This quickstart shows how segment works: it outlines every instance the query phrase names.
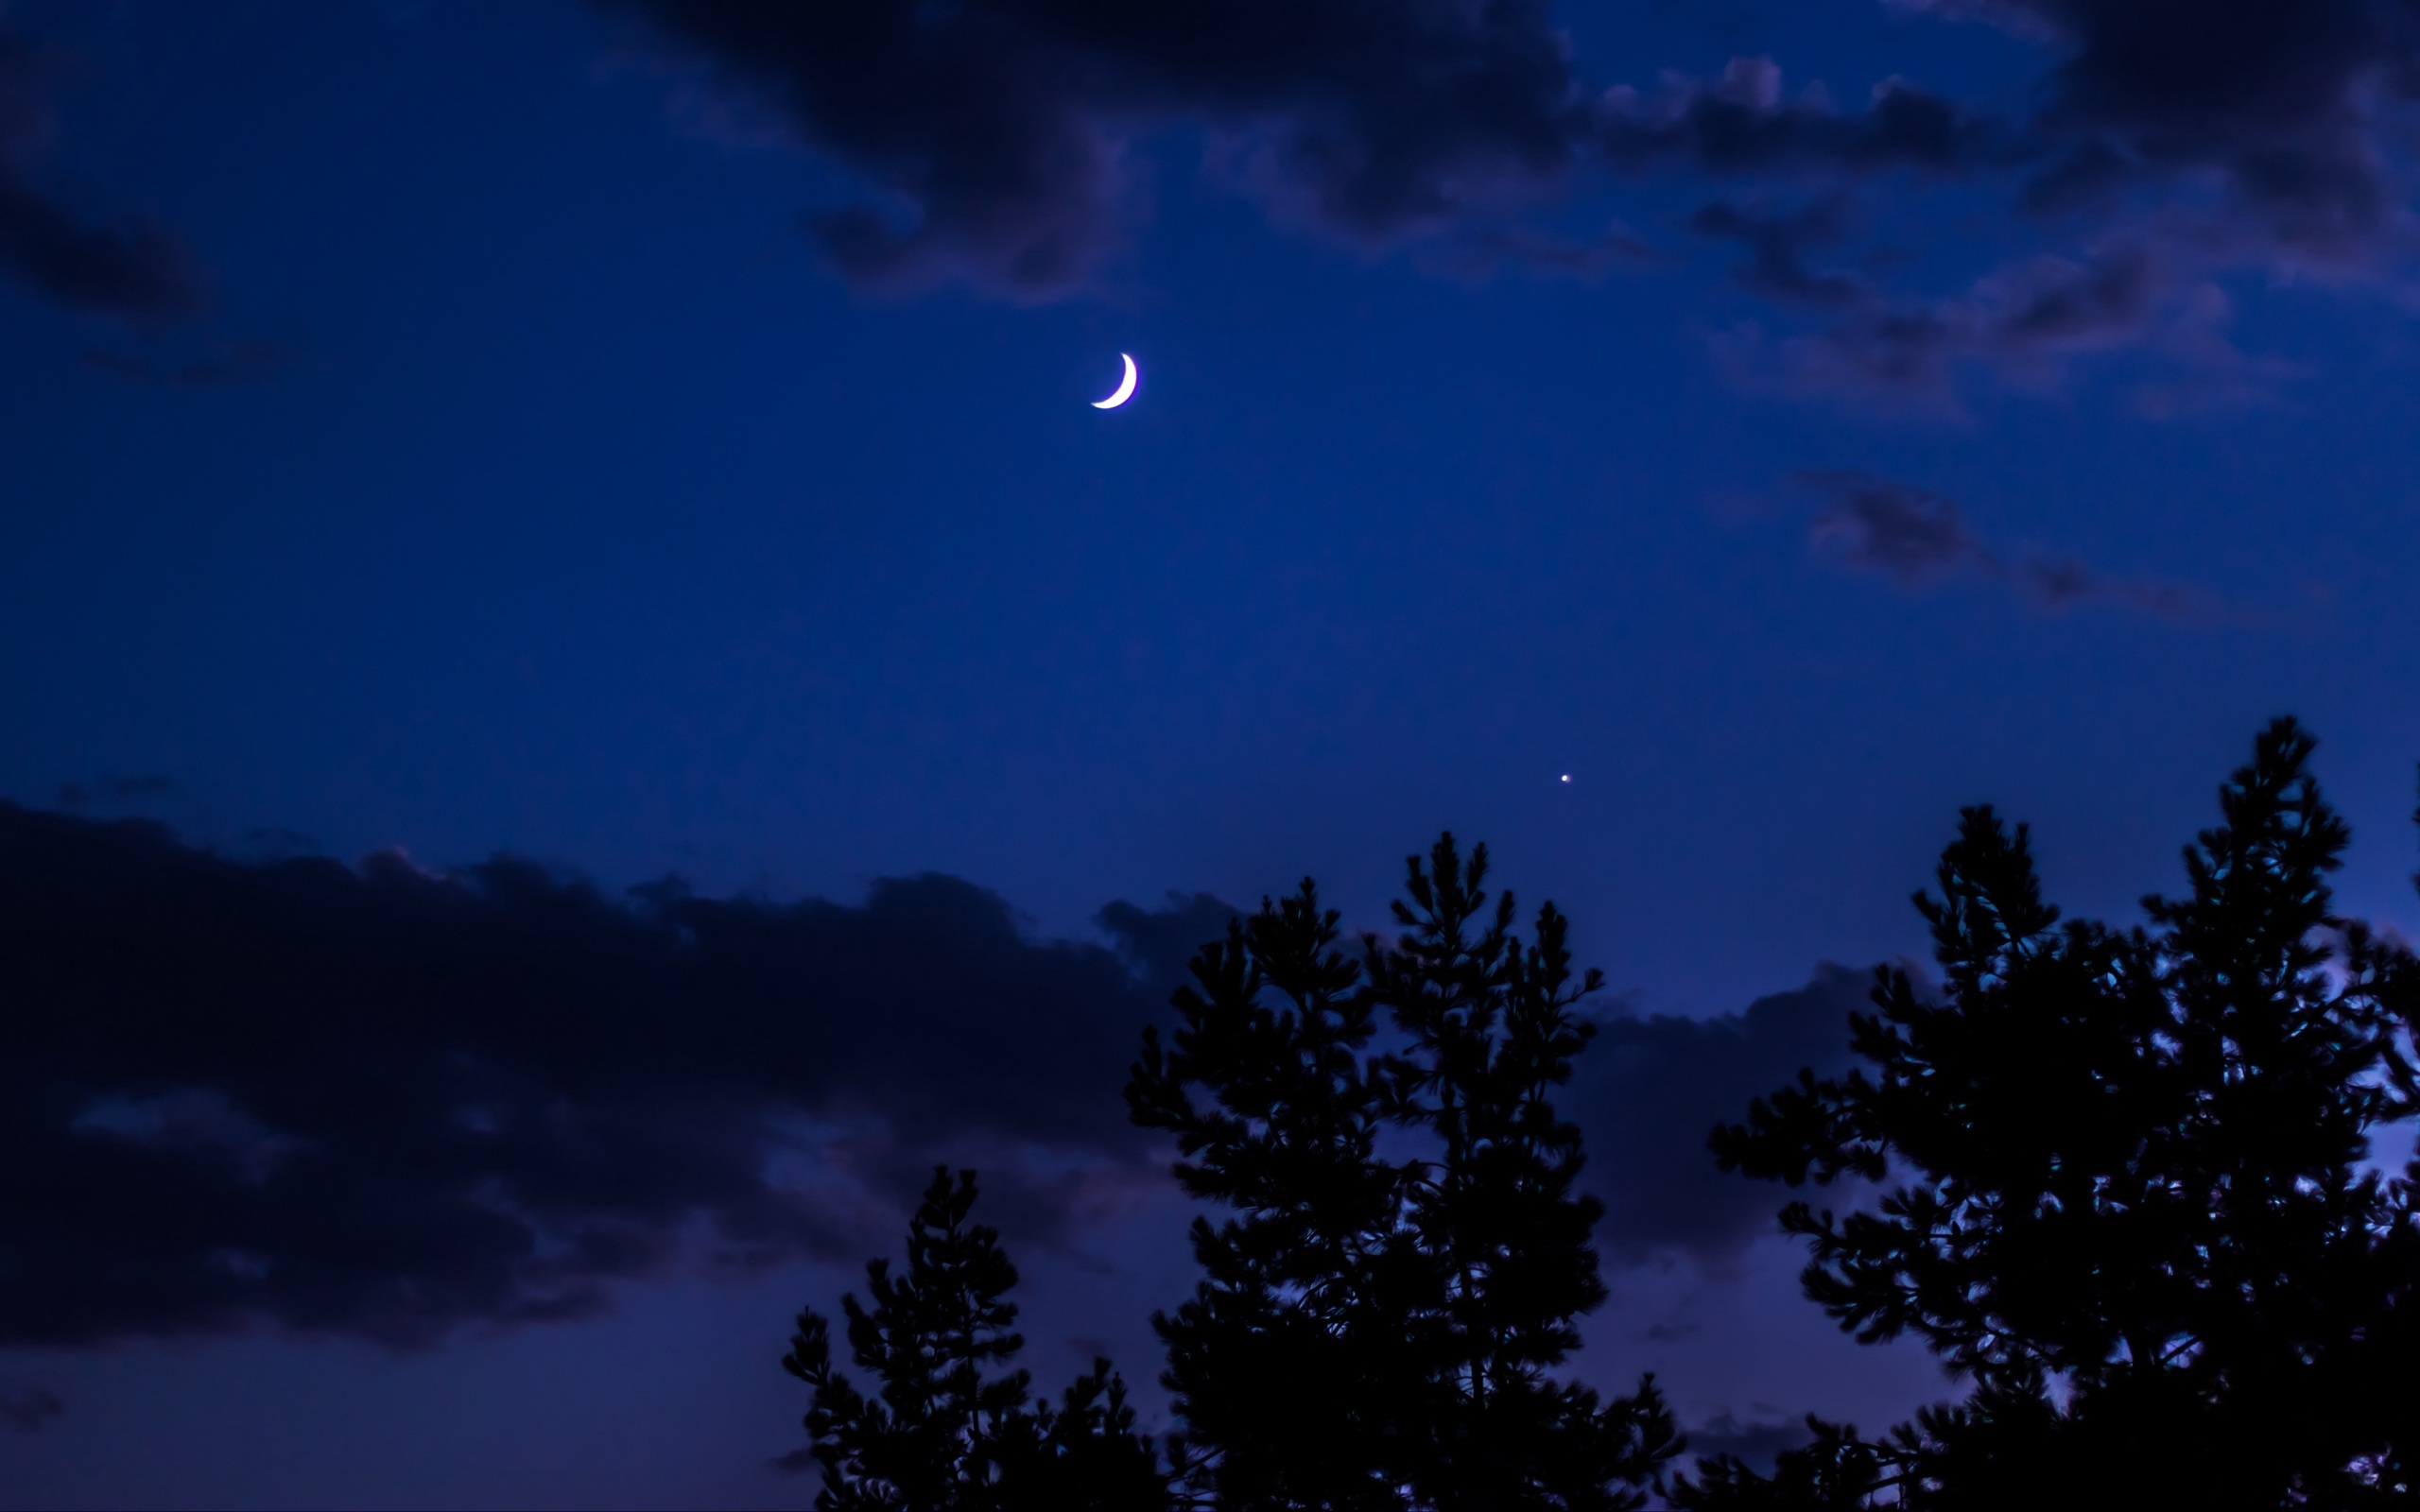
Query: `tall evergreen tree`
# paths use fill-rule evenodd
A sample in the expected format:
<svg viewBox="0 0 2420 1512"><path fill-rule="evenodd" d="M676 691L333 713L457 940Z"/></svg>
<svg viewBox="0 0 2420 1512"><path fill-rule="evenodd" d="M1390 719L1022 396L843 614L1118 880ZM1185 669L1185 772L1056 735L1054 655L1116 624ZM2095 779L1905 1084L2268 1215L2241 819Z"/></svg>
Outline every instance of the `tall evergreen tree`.
<svg viewBox="0 0 2420 1512"><path fill-rule="evenodd" d="M1566 919L1547 902L1527 948L1514 933L1515 898L1504 891L1488 911L1486 847L1477 845L1465 864L1448 833L1434 846L1426 865L1409 859L1405 900L1392 909L1402 933L1392 942L1366 941L1370 994L1410 1043L1382 1062L1386 1110L1393 1122L1432 1134L1434 1156L1416 1166L1404 1213L1436 1293L1424 1377L1435 1383L1445 1409L1410 1480L1422 1503L1443 1509L1609 1508L1638 1504L1635 1489L1673 1450L1673 1429L1650 1379L1636 1395L1603 1405L1592 1390L1547 1375L1581 1343L1575 1321L1606 1298L1590 1236L1603 1205L1575 1189L1583 1161L1580 1129L1559 1116L1551 1098L1597 1030L1570 1010L1603 982L1593 969L1573 988Z"/></svg>
<svg viewBox="0 0 2420 1512"><path fill-rule="evenodd" d="M1182 1469L1197 1502L1226 1507L1377 1509L1401 1506L1392 1437L1421 1417L1417 1309L1424 1299L1412 1238L1399 1220L1409 1171L1378 1159L1380 1085L1368 1049L1375 1024L1358 965L1337 949L1338 922L1306 879L1298 894L1231 922L1227 939L1204 945L1173 1000L1183 1022L1167 1045L1150 1029L1127 1093L1135 1122L1175 1133L1181 1157L1174 1173L1189 1194L1233 1210L1219 1224L1197 1215L1189 1233L1204 1276L1190 1300L1152 1320L1169 1353L1165 1382L1188 1432Z"/></svg>
<svg viewBox="0 0 2420 1512"><path fill-rule="evenodd" d="M784 1367L815 1390L805 1424L825 1480L815 1504L820 1512L1149 1512L1167 1503L1166 1481L1150 1440L1135 1432L1124 1384L1102 1359L1065 1391L1060 1407L1029 1402L1029 1373L1007 1367L1024 1343L1013 1328L1018 1308L1006 1298L1018 1278L991 1228L968 1222L977 1193L975 1172L960 1172L957 1183L940 1167L909 1226L907 1274L895 1277L884 1258L868 1263L871 1309L850 1295L841 1301L854 1359L882 1383L869 1399L832 1363L829 1321L810 1309L803 1311Z"/></svg>
<svg viewBox="0 0 2420 1512"><path fill-rule="evenodd" d="M1577 1127L1558 1118L1550 1100L1593 1031L1569 1011L1598 976L1572 991L1564 922L1548 904L1528 947L1513 933L1510 895L1487 917L1484 847L1464 862L1447 834L1424 862L1412 856L1396 941L1367 937L1360 963L1337 949L1338 916L1320 907L1314 885L1235 925L1193 963L1197 988L1176 995L1183 1023L1167 1048L1150 1032L1128 1095L1136 1121L1176 1133L1185 1190L1234 1210L1219 1226L1198 1217L1191 1233L1205 1279L1177 1313L1154 1320L1170 1351L1167 1382L1190 1430L1193 1490L1221 1508L1627 1508L1673 1448L1671 1423L1651 1381L1614 1403L1547 1374L1578 1343L1574 1321L1604 1297L1588 1234L1602 1210L1573 1189L1582 1160ZM1383 1006L1400 1043L1373 1049Z"/></svg>
<svg viewBox="0 0 2420 1512"><path fill-rule="evenodd" d="M1781 1222L1811 1244L1806 1294L1866 1343L1913 1332L1976 1385L1964 1403L1930 1409L1877 1443L1830 1423L1768 1478L1723 1460L1675 1488L1679 1505L1710 1508L2026 1508L2070 1504L2259 1509L2410 1506L2420 1499L2411 1467L2420 1432L2409 1374L2419 1354L2420 1229L2412 1182L2359 1171L2372 1128L2420 1110L2407 1039L2420 1005L2420 973L2408 953L2331 912L2327 885L2348 835L2308 772L2310 736L2280 719L2220 794L2223 821L2185 851L2188 896L2144 901L2152 930L2066 922L2042 900L2023 826L2013 836L1990 808L1968 809L1939 869L1940 898L1918 895L1945 975L1941 1001L1927 1001L1900 971L1878 972L1875 1014L1852 1017L1853 1048L1874 1070L1819 1081L1807 1073L1713 1138L1723 1166L1790 1183L1901 1177L1876 1211L1840 1218L1793 1201Z"/></svg>

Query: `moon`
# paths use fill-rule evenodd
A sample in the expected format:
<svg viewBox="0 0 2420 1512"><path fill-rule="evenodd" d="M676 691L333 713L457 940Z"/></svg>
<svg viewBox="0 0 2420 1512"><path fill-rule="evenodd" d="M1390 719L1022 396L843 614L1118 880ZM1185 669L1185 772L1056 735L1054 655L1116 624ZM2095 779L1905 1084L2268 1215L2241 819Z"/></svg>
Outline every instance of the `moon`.
<svg viewBox="0 0 2420 1512"><path fill-rule="evenodd" d="M1119 407L1132 396L1137 384L1138 370L1132 356L1121 352L1121 359L1124 365L1123 378L1116 389L1106 399L1094 403L1092 407L1104 410Z"/></svg>

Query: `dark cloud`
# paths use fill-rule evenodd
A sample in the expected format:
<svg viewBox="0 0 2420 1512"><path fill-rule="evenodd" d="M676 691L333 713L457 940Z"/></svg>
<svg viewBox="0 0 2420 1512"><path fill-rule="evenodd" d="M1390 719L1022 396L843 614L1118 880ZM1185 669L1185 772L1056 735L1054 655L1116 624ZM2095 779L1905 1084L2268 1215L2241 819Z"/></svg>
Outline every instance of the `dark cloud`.
<svg viewBox="0 0 2420 1512"><path fill-rule="evenodd" d="M2011 558L1986 546L1969 530L1954 499L1853 471L1806 470L1797 481L1828 501L1809 524L1809 543L1819 552L1852 568L1881 571L1909 585L1965 571L2010 585L2031 604L2052 612L2084 602L2109 602L2170 620L2199 621L2214 612L2204 595L2180 585L2110 578L2070 557L2029 553Z"/></svg>
<svg viewBox="0 0 2420 1512"><path fill-rule="evenodd" d="M1985 20L2053 46L2062 56L2045 80L2046 106L2031 129L2056 160L2034 179L2027 200L2034 209L2067 210L2120 186L2149 186L2194 173L2218 175L2238 206L2284 247L2334 257L2374 243L2386 231L2394 198L2380 107L2420 94L2420 12L2399 0L1897 0L1906 8Z"/></svg>
<svg viewBox="0 0 2420 1512"><path fill-rule="evenodd" d="M2292 364L2246 355L2229 338L2234 305L2221 288L2176 251L2137 241L2106 246L2080 259L2043 254L1991 272L1956 297L1922 301L1899 301L1874 292L1846 301L1846 313L1830 325L1771 343L1753 323L1715 338L1714 355L1737 381L1753 390L1813 398L1859 411L1962 418L1968 381L1979 377L2017 390L2050 396L2066 389L2071 367L2081 356L2133 352L2146 374L2132 393L2135 409L2153 417L2275 403L2279 389L2302 371Z"/></svg>
<svg viewBox="0 0 2420 1512"><path fill-rule="evenodd" d="M1995 25L2042 49L2034 113L1999 130L1962 114L1941 153L1902 157L2013 188L2015 210L2066 221L2050 235L2083 233L2088 249L2016 259L1958 294L1923 300L1876 290L1836 323L1768 343L1759 328L1742 328L1718 343L1718 357L1751 386L1861 409L1962 415L1961 387L1973 381L2039 392L2060 389L2077 358L2132 352L2159 371L2134 391L2135 406L2152 417L2269 403L2296 369L2242 352L2227 335L2234 308L2220 281L2252 271L2319 269L2349 285L2409 284L2411 105L2420 99L2420 9L2404 0L1893 0L1904 9ZM1767 256L1753 240L1752 286L1779 300L1805 300L1787 257ZM1757 89L1743 81L1703 94L1766 102L1759 118L1786 116L1776 82ZM1762 168L1781 155L1748 150L1731 157Z"/></svg>
<svg viewBox="0 0 2420 1512"><path fill-rule="evenodd" d="M2047 391L2059 386L2066 362L2081 352L2113 348L2139 339L2151 326L2168 289L2155 258L2140 246L2124 246L2083 261L2045 255L1988 275L1961 297L1910 306L1875 301L1834 327L1804 339L1794 350L1797 383L1820 387L1838 400L1892 399L1955 409L1962 374L1973 368L2025 387Z"/></svg>
<svg viewBox="0 0 2420 1512"><path fill-rule="evenodd" d="M108 219L81 214L66 201L36 186L31 169L50 132L43 61L34 48L0 26L0 271L59 305L151 324L196 312L203 302L200 279L188 251L172 234L141 218Z"/></svg>
<svg viewBox="0 0 2420 1512"><path fill-rule="evenodd" d="M805 144L839 157L911 205L902 221L862 206L821 216L812 226L824 249L853 277L877 284L965 275L1025 296L1072 287L1115 246L1132 188L1129 143L1139 129L1185 121L1245 139L1239 160L1244 180L1291 212L1357 239L1382 240L1442 222L1524 184L1551 182L1564 170L1586 126L1579 89L1543 0L1170 0L1142 7L1098 0L869 0L846 6L764 6L750 0L600 0L608 9L633 13L713 71L718 82L773 106Z"/></svg>
<svg viewBox="0 0 2420 1512"><path fill-rule="evenodd" d="M185 359L166 362L95 348L82 354L85 365L92 370L138 385L193 391L204 391L263 386L285 376L296 366L296 352L282 345L267 342L235 342L218 350Z"/></svg>
<svg viewBox="0 0 2420 1512"><path fill-rule="evenodd" d="M1686 1430L1686 1452L1694 1459L1708 1459L1726 1453L1769 1475L1780 1452L1811 1443L1813 1435L1804 1420L1773 1420L1762 1418L1743 1422L1727 1409L1703 1424Z"/></svg>
<svg viewBox="0 0 2420 1512"><path fill-rule="evenodd" d="M2185 621L2206 619L2212 611L2204 595L2177 584L2110 579L2071 558L2032 557L2016 563L2011 574L2019 590L2042 607L2053 610L2077 603L2099 600L2117 603L2158 617Z"/></svg>
<svg viewBox="0 0 2420 1512"><path fill-rule="evenodd" d="M1790 1082L1802 1067L1828 1074L1849 1064L1849 1014L1867 1009L1871 974L1824 965L1805 988L1758 999L1740 1013L1707 1019L1625 1013L1601 1022L1598 1036L1582 1058L1562 1105L1583 1130L1589 1159L1582 1180L1607 1206L1596 1239L1614 1263L1633 1263L1662 1248L1721 1254L1773 1228L1781 1202L1769 1185L1719 1173L1706 1143L1715 1125L1742 1119L1751 1100Z"/></svg>
<svg viewBox="0 0 2420 1512"><path fill-rule="evenodd" d="M858 1257L941 1158L981 1150L993 1221L1033 1241L1148 1176L1148 1154L1118 1096L1141 1027L1160 1003L1111 948L1028 940L1000 898L947 876L884 881L861 905L701 899L667 883L627 903L510 858L443 876L389 853L352 868L321 858L247 863L201 852L147 821L103 822L0 807L0 1344L65 1346L268 1323L419 1346L455 1327L581 1316L607 1304L611 1284L675 1263L680 1230L702 1221L713 1263L751 1266L805 1253ZM1168 915L1121 908L1110 919L1129 955L1157 971L1175 946Z"/></svg>
<svg viewBox="0 0 2420 1512"><path fill-rule="evenodd" d="M1481 284L1503 270L1516 269L1537 275L1568 277L1590 284L1616 271L1636 271L1673 261L1626 225L1615 220L1594 236L1572 236L1515 222L1471 227L1424 243L1412 253L1414 265L1428 275Z"/></svg>
<svg viewBox="0 0 2420 1512"><path fill-rule="evenodd" d="M1723 174L1861 173L1905 166L1956 172L1983 162L2001 133L1947 101L1893 78L1859 112L1840 112L1815 92L1786 99L1771 60L1740 59L1710 81L1673 80L1655 92L1596 89L1582 78L1544 0L1167 0L1143 7L1095 0L870 0L852 6L767 7L745 0L596 0L609 9L638 15L683 55L705 61L717 88L769 106L802 143L842 160L905 203L898 216L862 204L814 218L814 235L846 274L870 283L912 283L960 275L1027 297L1075 287L1116 245L1135 198L1135 143L1170 125L1206 131L1226 175L1289 219L1371 246L1448 227L1479 228L1463 255L1504 236L1508 258L1543 248L1599 268L1609 247L1493 231L1507 215L1561 193L1584 165L1640 170L1668 166Z"/></svg>
<svg viewBox="0 0 2420 1512"><path fill-rule="evenodd" d="M1857 281L1842 276L1813 273L1803 261L1807 249L1837 241L1842 232L1844 203L1835 195L1797 210L1779 213L1745 208L1724 199L1703 206L1691 219L1691 229L1702 235L1736 241L1749 250L1749 260L1735 271L1735 278L1742 286L1772 299L1836 306L1856 301L1863 292Z"/></svg>
<svg viewBox="0 0 2420 1512"><path fill-rule="evenodd" d="M62 784L57 793L57 801L62 808L78 809L97 804L121 804L174 795L178 789L174 778L162 774L147 774L133 777L109 776L88 783L70 782Z"/></svg>
<svg viewBox="0 0 2420 1512"><path fill-rule="evenodd" d="M1810 525L1810 540L1850 566L1882 570L1907 584L1946 573L1988 556L1964 524L1954 500L1862 473L1811 471L1801 474L1801 481L1834 500Z"/></svg>
<svg viewBox="0 0 2420 1512"><path fill-rule="evenodd" d="M848 277L872 284L912 285L959 277L1017 297L1050 297L1083 285L1143 208L1145 145L1173 132L1202 136L1213 174L1260 198L1277 218L1379 248L1417 238L1423 268L1475 279L1510 264L1584 277L1666 260L1619 224L1602 238L1558 233L1572 200L1627 176L1660 174L1748 185L1702 209L1694 231L1747 249L1738 281L1781 304L1837 318L1774 336L1746 325L1717 342L1717 359L1752 387L1870 411L1961 416L1969 384L2056 392L2076 362L2131 352L2160 371L2135 390L2135 407L2155 416L2267 402L2293 370L2237 350L2221 279L2287 263L2382 279L2412 246L2401 212L2410 152L2398 136L2420 92L2420 11L2404 0L1891 0L1901 9L2000 26L2038 50L2041 69L2026 111L1985 111L1893 75L1854 101L1786 82L1773 58L1739 57L1713 76L1604 87L1571 52L1545 0L1178 0L1140 7L1088 0L867 0L857 5L769 7L743 0L595 0L643 24L657 51L704 78L705 96L779 122L778 132L857 172L869 197L811 218L814 236ZM1883 173L1969 184L2036 220L2021 236L2042 248L1947 294L1928 296L1808 267L1808 249L1848 238L1837 216L1854 184ZM1811 209L1772 211L1766 194L1795 196Z"/></svg>
<svg viewBox="0 0 2420 1512"><path fill-rule="evenodd" d="M1863 117L1831 119L1819 98L1787 103L1769 61L1739 62L1718 83L1679 87L1658 140L1687 139L1691 163L1719 171L1772 174L1796 163L1838 181L1863 162L1916 165L2013 188L2014 209L2072 219L2087 248L2014 259L1960 292L1931 299L1807 277L1791 227L1718 204L1701 216L1700 231L1738 240L1753 252L1741 282L1777 301L1826 303L1846 312L1841 319L1769 342L1758 326L1742 326L1716 343L1718 360L1751 387L1871 411L1962 416L1962 388L1974 382L2036 392L2059 391L2077 359L2131 352L2157 371L2133 393L2135 407L2153 417L2270 402L2295 369L2243 353L2228 336L2234 307L2219 280L2254 268L2313 266L2394 283L2408 257L2409 105L2420 96L2420 8L2396 0L1900 0L1903 9L1994 24L2042 48L2046 60L2030 119L1996 124L1925 94L1893 106L1885 92ZM1722 129L1682 129L1700 115Z"/></svg>
<svg viewBox="0 0 2420 1512"><path fill-rule="evenodd" d="M51 1420L64 1415L65 1403L55 1392L41 1386L0 1387L0 1419L20 1430L30 1432L39 1430Z"/></svg>
<svg viewBox="0 0 2420 1512"><path fill-rule="evenodd" d="M1786 96L1780 66L1769 57L1735 58L1719 77L1704 80L1675 79L1651 94L1621 85L1606 92L1598 104L1595 143L1611 163L1631 167L1676 165L1721 175L1869 172L1898 168L1963 172L1985 165L2009 151L2002 125L1893 77L1876 87L1864 112L1841 112L1821 90Z"/></svg>
<svg viewBox="0 0 2420 1512"><path fill-rule="evenodd" d="M1129 902L1115 902L1102 909L1096 920L1114 939L1118 954L1139 976L1153 1002L1166 1002L1178 987L1194 983L1188 965L1205 942L1224 939L1229 922L1240 911L1208 894L1187 894L1171 891L1161 910L1150 910Z"/></svg>

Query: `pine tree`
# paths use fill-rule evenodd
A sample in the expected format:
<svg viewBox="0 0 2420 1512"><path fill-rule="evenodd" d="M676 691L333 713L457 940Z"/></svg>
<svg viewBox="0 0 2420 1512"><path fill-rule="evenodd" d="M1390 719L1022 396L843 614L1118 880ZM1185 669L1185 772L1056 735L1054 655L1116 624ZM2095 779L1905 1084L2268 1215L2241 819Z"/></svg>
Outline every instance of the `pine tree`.
<svg viewBox="0 0 2420 1512"><path fill-rule="evenodd" d="M1853 1047L1875 1072L1799 1084L1752 1105L1746 1124L1717 1131L1713 1145L1723 1166L1788 1182L1903 1178L1875 1211L1839 1218L1794 1201L1781 1222L1811 1244L1805 1291L1865 1343L1913 1332L1976 1384L1966 1402L1928 1410L1876 1444L1831 1424L1769 1479L1722 1461L1675 1489L1679 1505L1712 1508L1846 1507L1890 1495L1899 1506L1954 1509L2088 1504L2260 1509L2411 1505L2420 1417L2410 1408L2420 1235L2411 1182L2357 1171L2373 1127L2420 1111L2406 1042L2420 1005L2420 972L2409 954L2333 913L2325 883L2349 837L2306 769L2312 739L2280 719L2221 793L2223 820L2185 851L2189 896L2144 901L2152 930L2067 922L2042 901L2024 826L2013 837L1990 808L1968 809L1939 869L1940 898L1918 895L1945 977L1941 1002L1927 1002L1900 971L1878 972L1875 1014L1852 1017Z"/></svg>
<svg viewBox="0 0 2420 1512"><path fill-rule="evenodd" d="M1650 1377L1637 1394L1601 1406L1595 1391L1548 1375L1581 1343L1575 1321L1606 1298L1590 1236L1603 1205L1575 1189L1583 1161L1580 1129L1559 1116L1551 1098L1597 1030L1570 1010L1603 982L1593 969L1572 988L1567 920L1548 902L1540 909L1529 947L1514 935L1515 899L1505 891L1487 919L1486 847L1477 845L1464 864L1449 833L1437 842L1426 864L1408 859L1407 901L1392 905L1402 934L1392 944L1366 940L1370 993L1410 1044L1383 1061L1384 1104L1392 1122L1432 1134L1436 1147L1409 1188L1406 1219L1440 1294L1425 1341L1438 1351L1424 1372L1443 1397L1444 1411L1412 1482L1421 1503L1443 1509L1620 1508L1640 1504L1636 1490L1674 1451L1672 1425Z"/></svg>
<svg viewBox="0 0 2420 1512"><path fill-rule="evenodd" d="M1564 922L1548 905L1528 948L1512 933L1510 897L1476 936L1470 927L1485 907L1483 847L1464 865L1448 834L1424 863L1412 856L1399 941L1366 938L1360 963L1338 950L1338 915L1321 908L1314 885L1235 925L1193 962L1196 984L1175 996L1183 1022L1167 1047L1149 1031L1128 1094L1136 1122L1176 1134L1187 1193L1233 1210L1220 1225L1197 1217L1191 1238L1204 1275L1191 1300L1153 1321L1170 1352L1167 1383L1188 1427L1191 1489L1216 1506L1242 1508L1625 1508L1673 1449L1671 1424L1651 1382L1613 1404L1547 1374L1577 1344L1574 1320L1604 1297L1588 1235L1601 1210L1573 1189L1582 1160L1577 1128L1558 1118L1550 1101L1592 1031L1573 1018ZM1378 1008L1386 1007L1401 1046L1374 1050Z"/></svg>
<svg viewBox="0 0 2420 1512"><path fill-rule="evenodd" d="M829 1321L810 1309L802 1311L784 1367L815 1390L804 1422L825 1479L815 1504L820 1512L1041 1512L1046 1509L1146 1512L1166 1504L1166 1484L1150 1440L1135 1432L1124 1384L1102 1360L1066 1390L1060 1407L1028 1403L1029 1373L1007 1367L1024 1343L1013 1328L1018 1308L1006 1298L1018 1278L992 1228L968 1222L977 1194L975 1172L961 1171L955 1185L940 1167L909 1226L907 1274L897 1278L880 1257L867 1264L872 1309L848 1295L841 1302L854 1361L882 1383L876 1398L862 1394L832 1363Z"/></svg>
<svg viewBox="0 0 2420 1512"><path fill-rule="evenodd" d="M1422 1294L1409 1235L1398 1221L1408 1172L1377 1159L1380 1090L1367 1051L1375 1025L1358 965L1336 949L1338 922L1306 879L1298 894L1231 923L1227 939L1205 945L1173 1000L1183 1022L1166 1047L1150 1028L1127 1092L1135 1122L1175 1133L1181 1158L1173 1173L1189 1194L1234 1210L1219 1225L1197 1215L1189 1235L1204 1277L1188 1301L1152 1320L1169 1353L1165 1382L1186 1426L1185 1481L1196 1497L1222 1507L1375 1509L1402 1506L1389 1437L1421 1418L1419 1355L1410 1332Z"/></svg>

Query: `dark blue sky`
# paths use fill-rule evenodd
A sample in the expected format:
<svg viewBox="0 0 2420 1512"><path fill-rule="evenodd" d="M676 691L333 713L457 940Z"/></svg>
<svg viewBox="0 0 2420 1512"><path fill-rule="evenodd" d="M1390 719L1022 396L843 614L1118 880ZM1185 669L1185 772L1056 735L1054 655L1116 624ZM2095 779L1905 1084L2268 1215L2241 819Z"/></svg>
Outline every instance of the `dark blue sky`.
<svg viewBox="0 0 2420 1512"><path fill-rule="evenodd" d="M1691 1065L1687 1028L1782 993L1838 1017L1822 968L1922 953L1908 898L1969 801L2031 819L2051 891L2072 911L2131 919L2268 715L2300 714L2357 836L2343 906L2417 934L2408 816L2420 734L2420 532L2409 39L2366 0L2226 0L2184 31L2111 0L1512 5L1320 3L1298 37L1252 4L1200 37L1041 0L895 9L929 43L884 74L845 35L761 37L721 4L15 4L0 28L0 799L87 821L141 813L229 862L401 850L433 874L510 853L611 894L668 874L770 913L819 897L854 920L875 880L942 872L996 895L1031 953L1072 939L1106 962L1102 906L1201 892L1242 902L1316 874L1356 922L1376 922L1405 854L1445 827L1492 844L1503 881L1574 915L1581 952L1634 1001L1641 1045ZM1116 1136L1016 1100L920 1143L895 1106L825 1076L791 1173L830 1222L741 1280L678 1260L605 1271L612 1309L510 1330L468 1303L400 1360L357 1312L130 1312L0 1354L0 1387L65 1403L0 1436L0 1503L749 1503L810 1493L763 1462L796 1446L800 1389L772 1368L799 1302L829 1306L929 1152L1027 1170L1036 1349L1108 1339L1132 1378L1153 1373L1143 1317L1183 1294L1182 1208ZM1589 1373L1662 1370L1687 1424L1844 1411L1874 1426L1933 1392L1924 1360L1851 1348L1790 1291L1794 1257L1733 1216L1620 1222L1605 1234L1616 1298L1590 1330ZM285 1126L200 1071L164 1064L82 1088L137 1119L225 1092L258 1137ZM705 1243L676 1182L637 1224ZM1116 1042L1104 1078L1033 1085L1116 1114ZM1097 412L1126 351L1143 369L1132 404ZM1607 1103L1590 1127L1660 1139Z"/></svg>

